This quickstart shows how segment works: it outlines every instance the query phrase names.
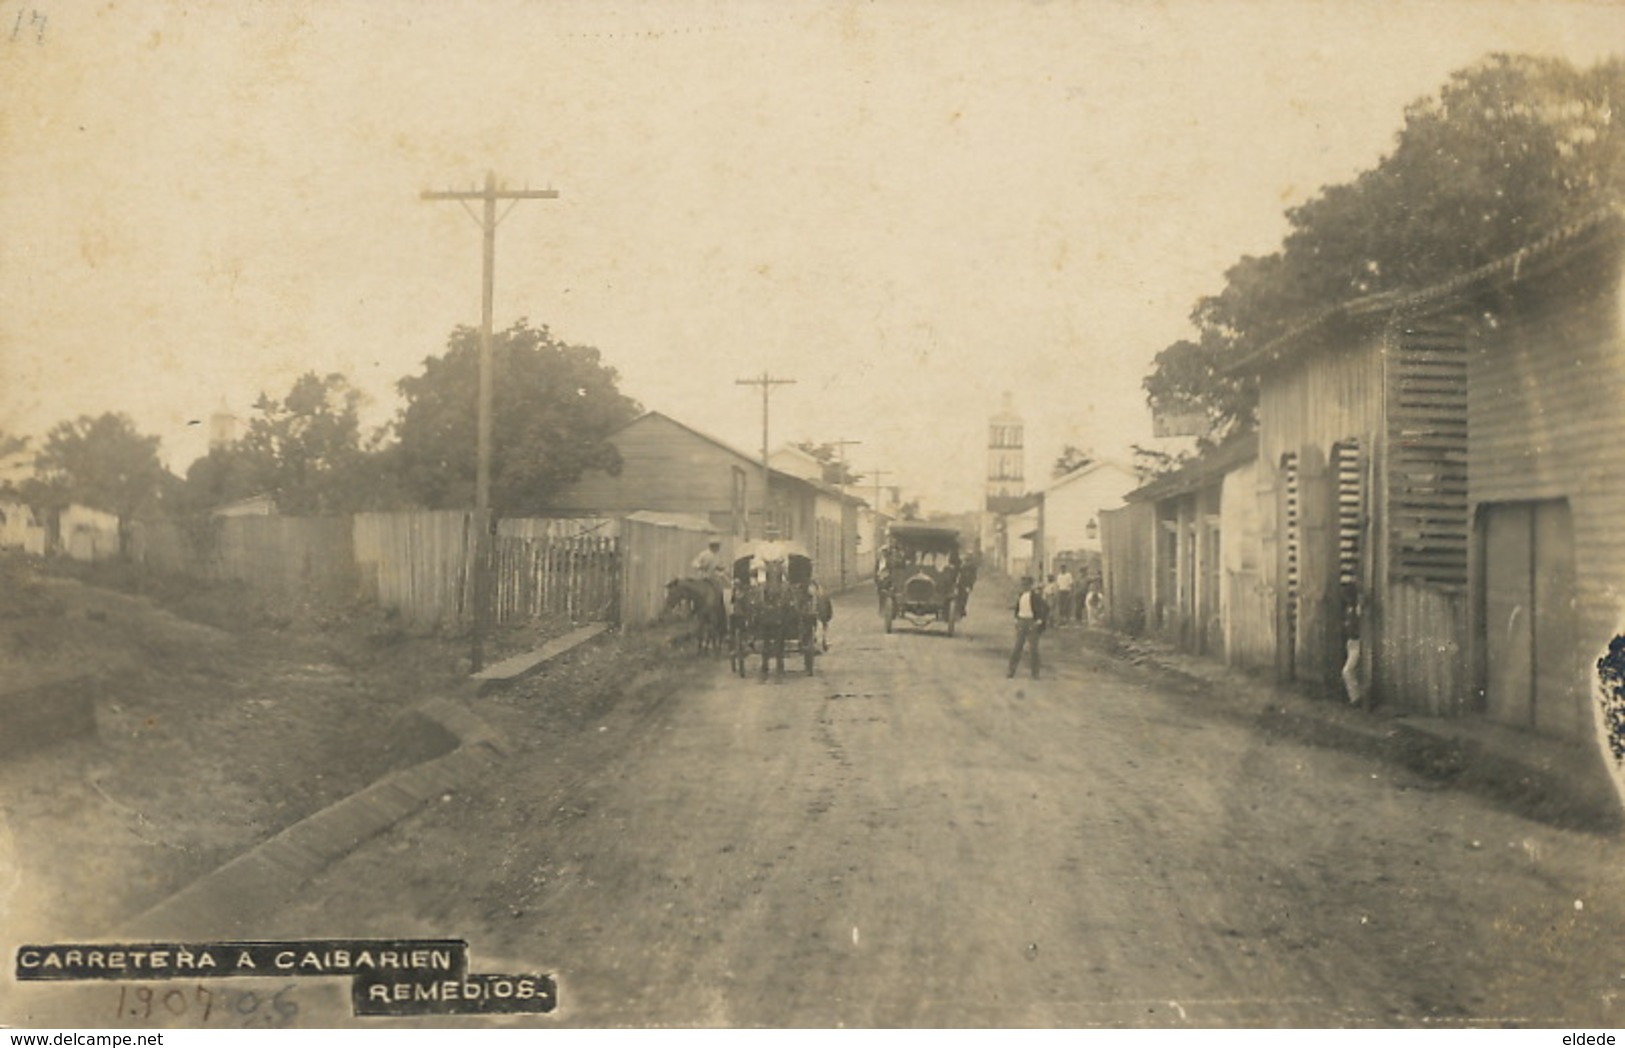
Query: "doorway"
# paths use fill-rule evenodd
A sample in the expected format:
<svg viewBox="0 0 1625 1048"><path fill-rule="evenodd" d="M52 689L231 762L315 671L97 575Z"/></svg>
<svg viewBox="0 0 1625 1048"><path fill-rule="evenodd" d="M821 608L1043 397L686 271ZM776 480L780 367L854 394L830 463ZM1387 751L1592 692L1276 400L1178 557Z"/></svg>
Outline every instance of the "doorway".
<svg viewBox="0 0 1625 1048"><path fill-rule="evenodd" d="M1588 724L1588 681L1577 635L1575 553L1572 517L1567 499L1486 505L1479 516L1485 567L1482 602L1486 714L1494 721L1578 739Z"/></svg>

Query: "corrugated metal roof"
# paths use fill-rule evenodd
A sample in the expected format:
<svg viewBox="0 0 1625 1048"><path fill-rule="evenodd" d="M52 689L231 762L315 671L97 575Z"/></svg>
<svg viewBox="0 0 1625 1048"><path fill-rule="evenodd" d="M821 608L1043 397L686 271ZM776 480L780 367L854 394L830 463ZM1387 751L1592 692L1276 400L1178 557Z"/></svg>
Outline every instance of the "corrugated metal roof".
<svg viewBox="0 0 1625 1048"><path fill-rule="evenodd" d="M1349 300L1308 317L1283 334L1221 369L1229 374L1254 373L1270 365L1302 355L1313 347L1312 337L1341 322L1359 327L1380 324L1395 314L1422 312L1480 288L1515 282L1538 263L1558 256L1595 234L1617 238L1625 234L1625 209L1612 205L1566 225L1501 258L1418 291L1392 290Z"/></svg>
<svg viewBox="0 0 1625 1048"><path fill-rule="evenodd" d="M718 528L707 518L689 514L641 510L626 515L628 520L660 526L667 526L696 532L719 532Z"/></svg>
<svg viewBox="0 0 1625 1048"><path fill-rule="evenodd" d="M1258 441L1256 432L1249 432L1232 439L1172 472L1156 479L1125 496L1126 502L1145 502L1183 495L1196 491L1234 469L1257 458Z"/></svg>

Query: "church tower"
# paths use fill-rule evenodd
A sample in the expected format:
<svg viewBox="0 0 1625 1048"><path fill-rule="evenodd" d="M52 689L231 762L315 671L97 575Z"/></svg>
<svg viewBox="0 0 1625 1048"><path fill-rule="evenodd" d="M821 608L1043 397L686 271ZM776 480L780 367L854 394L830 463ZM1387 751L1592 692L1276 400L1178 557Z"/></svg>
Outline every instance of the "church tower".
<svg viewBox="0 0 1625 1048"><path fill-rule="evenodd" d="M1013 410L1011 393L1005 392L1001 410L990 418L988 439L986 493L989 509L996 505L995 500L1023 495L1025 491L1024 472L1024 425L1022 417Z"/></svg>
<svg viewBox="0 0 1625 1048"><path fill-rule="evenodd" d="M222 398L220 406L209 418L209 445L211 450L227 447L237 441L237 418L231 414Z"/></svg>

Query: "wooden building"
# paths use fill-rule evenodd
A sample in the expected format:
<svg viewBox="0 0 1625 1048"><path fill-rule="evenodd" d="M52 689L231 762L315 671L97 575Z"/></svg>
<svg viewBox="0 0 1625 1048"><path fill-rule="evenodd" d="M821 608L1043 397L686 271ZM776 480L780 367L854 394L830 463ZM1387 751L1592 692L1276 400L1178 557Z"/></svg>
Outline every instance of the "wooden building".
<svg viewBox="0 0 1625 1048"><path fill-rule="evenodd" d="M830 589L844 589L860 579L860 552L861 510L867 505L863 499L845 492L824 480L824 462L794 445L785 445L769 455L769 465L774 472L800 478L812 491L811 503L812 513L811 525L800 533L812 536L802 540L812 553L817 574L823 584Z"/></svg>
<svg viewBox="0 0 1625 1048"><path fill-rule="evenodd" d="M619 451L623 463L619 475L593 470L549 499L548 515L615 517L642 510L707 519L719 534L737 540L771 537L800 542L813 554L818 575L833 587L838 586L843 561L855 575L856 557L857 500L820 483L771 467L765 521L761 495L763 475L761 460L661 413L649 411L607 437Z"/></svg>
<svg viewBox="0 0 1625 1048"><path fill-rule="evenodd" d="M618 475L592 469L549 499L549 515L617 516L645 509L707 518L721 534L743 538L762 529L759 517L761 473L760 461L661 413L651 410L609 436L623 460ZM757 516L755 530L748 515Z"/></svg>
<svg viewBox="0 0 1625 1048"><path fill-rule="evenodd" d="M1257 638L1250 645L1231 638L1232 626L1256 620L1256 556L1248 557L1243 551L1256 548L1256 527L1244 511L1252 499L1252 466L1256 453L1256 438L1249 433L1127 494L1125 508L1101 514L1104 534L1103 585L1109 620L1115 627L1145 630L1191 652L1232 659L1231 651L1256 652ZM1226 543L1227 526L1245 541Z"/></svg>
<svg viewBox="0 0 1625 1048"><path fill-rule="evenodd" d="M1598 711L1593 689L1595 665L1625 624L1625 465L1625 321L1625 215L1613 210L1559 232L1511 258L1465 278L1454 296L1476 317L1468 363L1467 403L1470 542L1469 669L1478 708L1494 721L1564 738L1597 739Z"/></svg>
<svg viewBox="0 0 1625 1048"><path fill-rule="evenodd" d="M1265 589L1273 596L1279 671L1292 680L1331 681L1340 662L1346 622L1361 632L1364 677L1373 701L1431 715L1477 714L1501 723L1572 741L1595 740L1594 665L1625 620L1625 541L1618 526L1625 508L1625 469L1614 433L1625 435L1625 332L1620 315L1625 293L1625 218L1612 210L1563 229L1499 261L1415 294L1374 296L1330 310L1241 364L1260 379L1258 504Z"/></svg>

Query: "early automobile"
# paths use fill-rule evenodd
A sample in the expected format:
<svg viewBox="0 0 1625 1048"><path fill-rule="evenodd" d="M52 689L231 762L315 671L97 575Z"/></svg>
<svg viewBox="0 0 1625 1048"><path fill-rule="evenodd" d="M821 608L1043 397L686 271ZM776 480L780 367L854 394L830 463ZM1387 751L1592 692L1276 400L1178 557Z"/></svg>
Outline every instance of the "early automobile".
<svg viewBox="0 0 1625 1048"><path fill-rule="evenodd" d="M961 564L959 532L953 528L916 524L897 523L890 527L879 575L881 613L888 633L893 631L896 622L902 618L921 630L939 622L945 624L948 636L953 636L960 611Z"/></svg>

